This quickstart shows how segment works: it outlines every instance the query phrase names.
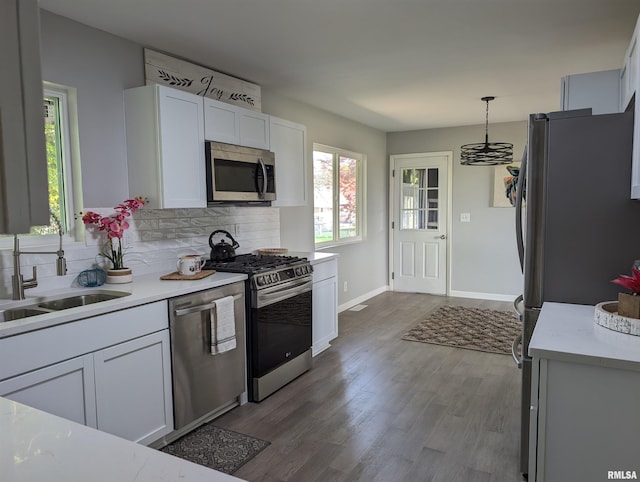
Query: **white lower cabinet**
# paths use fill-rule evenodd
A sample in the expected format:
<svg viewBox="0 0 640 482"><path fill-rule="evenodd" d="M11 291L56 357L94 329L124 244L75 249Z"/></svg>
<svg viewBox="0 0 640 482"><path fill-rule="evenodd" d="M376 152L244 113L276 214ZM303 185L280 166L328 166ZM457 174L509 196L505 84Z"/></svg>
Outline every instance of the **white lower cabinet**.
<svg viewBox="0 0 640 482"><path fill-rule="evenodd" d="M169 334L167 329L163 331L105 349L94 354L96 403L97 409L97 428L130 440L145 444L151 443L173 430L173 423Z"/></svg>
<svg viewBox="0 0 640 482"><path fill-rule="evenodd" d="M640 413L637 408L640 397L640 371L559 360L533 357L533 366L530 436L529 480L537 482L562 482L569 481L596 482L613 478L636 478L640 472L637 437L640 432ZM622 477L610 477L611 472L622 473ZM631 470L636 470L636 477L627 476Z"/></svg>
<svg viewBox="0 0 640 482"><path fill-rule="evenodd" d="M81 424L96 428L96 412L94 382L93 355L89 354L59 363L22 375L0 382L0 395L4 397Z"/></svg>
<svg viewBox="0 0 640 482"><path fill-rule="evenodd" d="M312 354L314 356L330 347L330 342L338 336L338 323L337 302L338 298L337 285L337 259L331 259L330 260L313 265L314 270L313 277L313 292L312 303L313 307L312 316Z"/></svg>
<svg viewBox="0 0 640 482"><path fill-rule="evenodd" d="M148 444L173 431L173 412L167 302L162 301L80 320L0 340L0 396L16 401L64 418L137 442Z"/></svg>

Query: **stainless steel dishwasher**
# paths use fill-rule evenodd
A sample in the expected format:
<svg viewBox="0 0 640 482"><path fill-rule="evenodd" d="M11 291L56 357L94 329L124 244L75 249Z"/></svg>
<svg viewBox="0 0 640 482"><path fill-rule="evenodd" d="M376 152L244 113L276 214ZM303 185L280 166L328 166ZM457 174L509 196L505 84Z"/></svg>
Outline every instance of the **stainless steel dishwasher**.
<svg viewBox="0 0 640 482"><path fill-rule="evenodd" d="M174 427L176 432L172 433L172 440L214 417L240 404L240 396L246 389L245 350L245 287L243 281L228 285L175 298L169 300L170 334L173 377ZM211 331L216 301L229 296L235 297L233 307L235 322L236 348L222 353L211 355Z"/></svg>

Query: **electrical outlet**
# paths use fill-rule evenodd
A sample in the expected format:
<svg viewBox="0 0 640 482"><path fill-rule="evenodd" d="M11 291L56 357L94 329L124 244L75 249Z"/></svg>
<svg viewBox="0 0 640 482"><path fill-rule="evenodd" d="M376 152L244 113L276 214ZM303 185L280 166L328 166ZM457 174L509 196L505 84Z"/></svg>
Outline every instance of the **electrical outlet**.
<svg viewBox="0 0 640 482"><path fill-rule="evenodd" d="M343 286L344 293L345 292L349 291L348 290L348 285L347 281L344 281Z"/></svg>
<svg viewBox="0 0 640 482"><path fill-rule="evenodd" d="M470 221L470 213L460 213L460 222L467 223L471 222Z"/></svg>
<svg viewBox="0 0 640 482"><path fill-rule="evenodd" d="M240 237L241 231L240 224L235 224L234 227L234 236L238 237L239 235Z"/></svg>

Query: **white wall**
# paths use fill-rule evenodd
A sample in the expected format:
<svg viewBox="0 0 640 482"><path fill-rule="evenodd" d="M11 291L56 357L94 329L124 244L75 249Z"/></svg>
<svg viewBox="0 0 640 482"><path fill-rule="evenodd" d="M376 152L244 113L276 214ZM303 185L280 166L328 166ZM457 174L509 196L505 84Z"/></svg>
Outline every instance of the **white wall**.
<svg viewBox="0 0 640 482"><path fill-rule="evenodd" d="M262 98L263 112L304 124L308 130L308 191L312 193L311 166L313 141L367 154L367 235L364 242L328 249L339 254L339 303L343 305L386 287L388 267L388 154L450 150L454 151L452 259L452 289L461 293L518 294L522 289L513 233L513 208L490 208L493 169L486 167L465 167L459 165L459 145L482 141L484 133L484 125L388 134L273 93L264 88ZM84 204L86 208L112 206L128 197L122 93L124 89L144 84L143 46L42 10L43 79L77 88ZM276 226L280 231L281 245L297 251L313 251L313 211L311 198L308 206L280 209ZM526 137L526 124L522 123L490 124L490 140L513 142L519 159ZM472 223L459 223L459 212L470 212ZM349 291L343 290L345 280Z"/></svg>
<svg viewBox="0 0 640 482"><path fill-rule="evenodd" d="M82 161L82 183L85 209L113 206L128 197L123 102L123 90L144 84L143 46L46 11L41 11L43 79L77 89L80 153ZM367 154L367 236L364 242L329 250L339 253L340 304L386 287L387 281L387 172L386 137L384 133L301 103L292 101L264 90L262 94L263 112L304 124L308 127L308 189L312 194L311 153L313 141ZM308 206L293 208L271 208L275 214L266 216L264 221L280 232L280 241L272 233L259 239L241 240L241 248L281 245L297 251L313 251L313 210L311 200ZM147 239L134 239L133 251L145 258L137 269L145 270L145 262L176 256L173 251L185 243L196 248L202 244L196 235L190 238L150 240L152 236L167 237L161 229L154 235L147 231ZM66 246L71 274L92 265L97 249L89 238L88 245ZM53 269L54 255L33 258L25 257L24 266L38 265L43 277L56 282ZM10 258L0 253L0 297L6 291L11 262ZM243 236L259 236L262 228L250 222L250 231ZM226 223L211 212L209 227ZM192 220L199 216L192 213L184 216ZM342 290L344 280L348 282L348 292ZM248 213L243 206L239 212ZM157 255L156 250L166 254Z"/></svg>
<svg viewBox="0 0 640 482"><path fill-rule="evenodd" d="M366 182L367 192L366 213L367 235L363 242L325 249L339 254L339 304L344 305L355 299L387 288L387 259L388 241L387 237L388 215L388 162L386 154L386 135L380 131L295 101L274 94L263 90L262 104L263 112L307 125L307 148L309 204L305 207L281 208L281 242L284 247L302 251L314 251L313 228L312 149L314 142L362 153L367 156L367 171ZM343 290L347 281L348 291Z"/></svg>
<svg viewBox="0 0 640 482"><path fill-rule="evenodd" d="M484 141L484 125L470 126L392 133L387 134L387 149L388 155L437 151L453 151L453 204L451 242L451 282L452 294L470 296L486 294L488 298L509 298L522 292L522 280L515 240L514 208L492 208L494 167L464 166L460 164L460 145ZM521 160L527 136L527 122L489 124L489 141L514 143L514 160ZM460 223L460 213L471 213L471 223Z"/></svg>
<svg viewBox="0 0 640 482"><path fill-rule="evenodd" d="M143 47L129 41L42 10L41 15L41 52L43 80L61 84L77 89L80 152L82 160L82 181L85 206L112 206L128 197L128 188L124 120L123 90L144 84Z"/></svg>

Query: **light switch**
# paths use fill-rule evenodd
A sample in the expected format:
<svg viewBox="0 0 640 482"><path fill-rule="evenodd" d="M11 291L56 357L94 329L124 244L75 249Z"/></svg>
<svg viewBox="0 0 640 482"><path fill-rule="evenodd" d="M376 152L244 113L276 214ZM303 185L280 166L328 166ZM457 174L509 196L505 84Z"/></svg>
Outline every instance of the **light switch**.
<svg viewBox="0 0 640 482"><path fill-rule="evenodd" d="M460 213L460 222L467 223L471 222L470 221L470 213Z"/></svg>

